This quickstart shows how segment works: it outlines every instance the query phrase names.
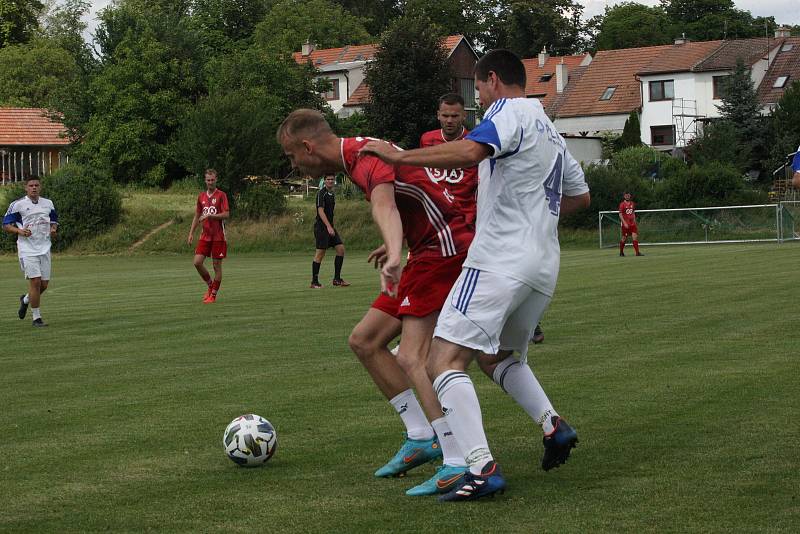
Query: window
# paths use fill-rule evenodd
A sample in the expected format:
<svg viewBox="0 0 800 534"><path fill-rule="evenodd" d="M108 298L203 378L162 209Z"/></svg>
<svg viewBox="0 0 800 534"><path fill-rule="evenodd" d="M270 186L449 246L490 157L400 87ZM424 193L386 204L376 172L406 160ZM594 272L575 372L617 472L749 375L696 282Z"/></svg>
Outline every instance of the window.
<svg viewBox="0 0 800 534"><path fill-rule="evenodd" d="M600 100L610 100L613 96L615 92L616 88L616 86L610 86L606 88L604 92L600 98Z"/></svg>
<svg viewBox="0 0 800 534"><path fill-rule="evenodd" d="M546 74L542 75L539 79L539 82L547 82L552 78L553 74L551 72L550 74Z"/></svg>
<svg viewBox="0 0 800 534"><path fill-rule="evenodd" d="M787 81L788 81L789 76L779 76L775 81L772 87L775 88L781 88L785 86Z"/></svg>
<svg viewBox="0 0 800 534"><path fill-rule="evenodd" d="M781 52L787 52L792 50L793 48L793 44L789 43L786 43L782 45Z"/></svg>
<svg viewBox="0 0 800 534"><path fill-rule="evenodd" d="M720 99L724 97L725 93L726 86L728 82L729 76L727 75L723 75L719 76L713 76L712 80L713 90L713 99Z"/></svg>
<svg viewBox="0 0 800 534"><path fill-rule="evenodd" d="M322 95L328 101L339 100L340 96L339 87L339 79L326 79L326 83L327 82L331 84L331 88L327 92Z"/></svg>
<svg viewBox="0 0 800 534"><path fill-rule="evenodd" d="M476 91L474 82L474 78L462 78L458 80L459 89L459 93L465 101L466 121L466 125L468 129L472 129L476 123L476 111L477 107L476 102Z"/></svg>
<svg viewBox="0 0 800 534"><path fill-rule="evenodd" d="M674 126L670 125L666 125L662 126L651 126L651 145L656 146L674 145Z"/></svg>
<svg viewBox="0 0 800 534"><path fill-rule="evenodd" d="M655 81L649 82L649 89L650 101L671 100L674 98L674 80L662 80L660 81Z"/></svg>

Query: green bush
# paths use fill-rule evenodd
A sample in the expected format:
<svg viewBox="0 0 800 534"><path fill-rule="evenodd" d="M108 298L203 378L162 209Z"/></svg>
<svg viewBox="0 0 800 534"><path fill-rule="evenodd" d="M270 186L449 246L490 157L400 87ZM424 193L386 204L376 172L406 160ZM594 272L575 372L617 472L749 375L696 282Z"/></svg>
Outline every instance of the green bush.
<svg viewBox="0 0 800 534"><path fill-rule="evenodd" d="M248 186L237 195L234 203L235 209L232 214L235 218L257 220L284 214L287 209L287 201L283 190L273 185L264 183L259 184L257 183Z"/></svg>
<svg viewBox="0 0 800 534"><path fill-rule="evenodd" d="M120 193L110 179L101 177L84 167L77 165L68 165L42 180L42 196L53 201L59 218L58 236L53 242L53 250L62 250L79 239L94 236L106 230L119 222L122 214L122 201ZM9 187L5 193L5 205L25 195L24 184L20 183ZM7 234L2 243L2 250L15 250L15 237Z"/></svg>
<svg viewBox="0 0 800 534"><path fill-rule="evenodd" d="M717 205L727 205L743 191L746 185L742 176L732 164L713 161L703 165L694 165L686 171L675 175L664 182L661 192L664 201L668 207L699 207Z"/></svg>

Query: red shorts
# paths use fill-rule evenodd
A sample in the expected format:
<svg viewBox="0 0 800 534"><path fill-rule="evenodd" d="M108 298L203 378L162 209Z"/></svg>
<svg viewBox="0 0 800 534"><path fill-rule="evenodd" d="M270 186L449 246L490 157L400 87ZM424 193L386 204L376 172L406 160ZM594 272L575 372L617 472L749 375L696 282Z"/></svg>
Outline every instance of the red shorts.
<svg viewBox="0 0 800 534"><path fill-rule="evenodd" d="M400 301L398 298L391 297L382 293L372 303L371 307L381 311L395 318L399 319L398 312Z"/></svg>
<svg viewBox="0 0 800 534"><path fill-rule="evenodd" d="M635 224L631 224L626 228L625 226L621 226L621 230L623 238L633 234L638 234L638 228L636 224L634 223Z"/></svg>
<svg viewBox="0 0 800 534"><path fill-rule="evenodd" d="M466 258L466 253L447 258L435 257L412 258L403 271L398 289L398 299L400 303L398 309L398 317L406 316L423 317L442 309L444 303L453 285L460 275L462 270L462 265Z"/></svg>
<svg viewBox="0 0 800 534"><path fill-rule="evenodd" d="M210 257L213 259L224 259L227 255L227 241L215 241L199 240L195 252L196 255L202 255L206 257Z"/></svg>

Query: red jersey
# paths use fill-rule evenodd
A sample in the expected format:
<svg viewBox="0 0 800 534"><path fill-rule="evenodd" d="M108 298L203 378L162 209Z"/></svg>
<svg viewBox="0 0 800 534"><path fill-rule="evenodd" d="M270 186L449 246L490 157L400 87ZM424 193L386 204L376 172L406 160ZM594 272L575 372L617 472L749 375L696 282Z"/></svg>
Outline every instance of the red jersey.
<svg viewBox="0 0 800 534"><path fill-rule="evenodd" d="M223 191L216 189L214 193L210 195L205 190L199 194L196 206L196 215L211 214L216 214L229 211L229 206L227 196ZM224 221L220 219L212 219L208 218L203 221L203 226L200 238L201 241L226 241Z"/></svg>
<svg viewBox="0 0 800 534"><path fill-rule="evenodd" d="M478 182L478 167L474 166L464 169L433 169L425 168L429 178L454 196L457 203L464 213L469 224L474 224L477 206L476 202ZM444 137L442 129L425 132L420 139L420 148L443 144L448 142ZM463 139L469 132L465 127L457 140Z"/></svg>
<svg viewBox="0 0 800 534"><path fill-rule="evenodd" d="M366 192L366 200L370 200L372 190L378 185L385 183L394 183L395 199L403 226L404 235L413 258L432 257L448 257L466 253L474 235L474 227L468 224L453 195L429 177L429 170L420 167L406 166L392 166L371 155L360 155L359 151L371 138L356 137L341 139L341 151L345 169L356 185Z"/></svg>
<svg viewBox="0 0 800 534"><path fill-rule="evenodd" d="M630 201L622 201L619 205L619 210L620 216L626 224L631 225L635 224L635 206L634 202Z"/></svg>

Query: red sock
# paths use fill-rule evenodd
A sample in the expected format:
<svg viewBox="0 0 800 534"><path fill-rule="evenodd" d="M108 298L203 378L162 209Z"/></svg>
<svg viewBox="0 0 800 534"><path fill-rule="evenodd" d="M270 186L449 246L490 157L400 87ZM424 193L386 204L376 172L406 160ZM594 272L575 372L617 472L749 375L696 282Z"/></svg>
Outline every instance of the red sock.
<svg viewBox="0 0 800 534"><path fill-rule="evenodd" d="M626 240L621 240L619 246L621 255L623 252L624 254L625 241Z"/></svg>
<svg viewBox="0 0 800 534"><path fill-rule="evenodd" d="M211 287L211 289L212 295L216 296L221 284L221 280L214 280L210 287Z"/></svg>
<svg viewBox="0 0 800 534"><path fill-rule="evenodd" d="M638 256L639 252L639 245L637 240L633 240L633 245L635 252Z"/></svg>

